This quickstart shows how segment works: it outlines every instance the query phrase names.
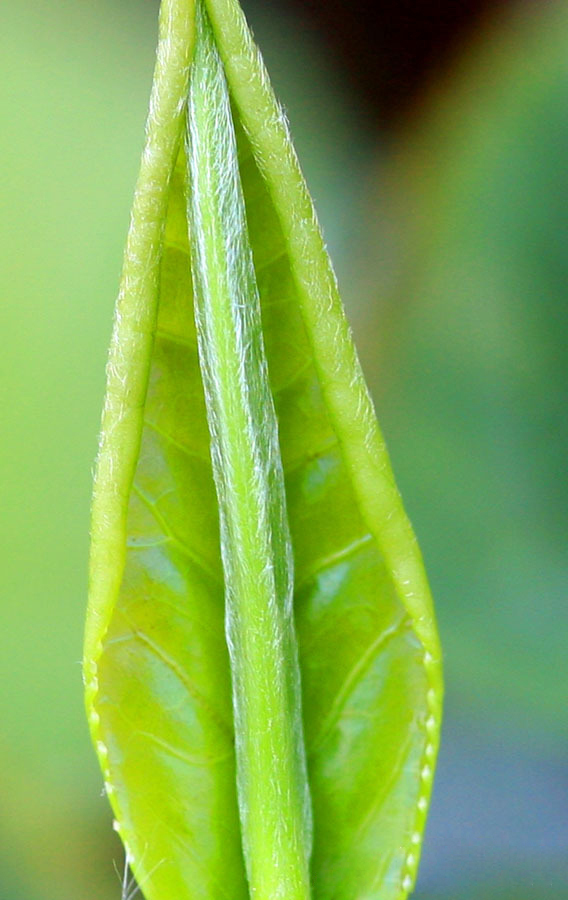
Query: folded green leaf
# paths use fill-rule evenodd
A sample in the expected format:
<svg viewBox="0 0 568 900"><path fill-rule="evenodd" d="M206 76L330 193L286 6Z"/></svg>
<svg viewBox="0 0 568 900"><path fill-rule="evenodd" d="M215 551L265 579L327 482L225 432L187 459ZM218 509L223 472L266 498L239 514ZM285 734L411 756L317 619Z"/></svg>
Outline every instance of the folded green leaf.
<svg viewBox="0 0 568 900"><path fill-rule="evenodd" d="M407 895L414 881L437 747L441 697L439 652L429 593L414 535L404 514L340 302L331 265L283 118L236 0L199 0L196 16L191 0L162 0L160 45L144 156L135 198L108 369L108 385L94 493L90 593L85 650L85 679L89 720L118 827L136 876L149 900L316 898L399 900ZM181 142L187 122L187 152Z"/></svg>

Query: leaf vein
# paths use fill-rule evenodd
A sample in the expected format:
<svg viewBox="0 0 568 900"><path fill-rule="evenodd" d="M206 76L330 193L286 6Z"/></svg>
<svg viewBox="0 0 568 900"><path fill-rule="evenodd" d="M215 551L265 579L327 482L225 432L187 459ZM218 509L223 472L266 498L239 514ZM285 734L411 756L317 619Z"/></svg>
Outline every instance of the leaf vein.
<svg viewBox="0 0 568 900"><path fill-rule="evenodd" d="M215 582L223 584L222 579L196 551L190 548L174 534L164 516L159 512L153 499L147 496L143 490L135 483L133 483L132 489L146 505L170 541L179 551L196 565Z"/></svg>
<svg viewBox="0 0 568 900"><path fill-rule="evenodd" d="M323 722L319 734L315 739L309 755L315 755L328 738L339 719L343 709L348 699L362 679L380 650L394 637L400 632L403 626L407 626L411 624L407 616L402 616L388 628L379 633L349 671L336 695L330 710Z"/></svg>
<svg viewBox="0 0 568 900"><path fill-rule="evenodd" d="M233 732L230 723L226 721L210 703L176 660L168 654L160 644L154 641L131 620L126 613L122 611L124 617L128 622L132 630L133 637L149 648L155 655L178 679L182 683L193 700L202 707L226 738L232 742Z"/></svg>
<svg viewBox="0 0 568 900"><path fill-rule="evenodd" d="M302 589L307 582L334 566L348 559L357 553L364 547L373 541L373 536L368 533L354 541L340 550L325 557L319 559L312 567L308 569L296 583L295 588L296 593Z"/></svg>

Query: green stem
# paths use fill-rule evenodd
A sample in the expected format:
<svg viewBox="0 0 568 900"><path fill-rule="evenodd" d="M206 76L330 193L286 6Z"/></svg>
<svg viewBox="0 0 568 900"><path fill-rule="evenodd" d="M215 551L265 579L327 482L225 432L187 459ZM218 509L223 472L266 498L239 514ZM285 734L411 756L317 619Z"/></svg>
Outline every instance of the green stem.
<svg viewBox="0 0 568 900"><path fill-rule="evenodd" d="M188 112L189 216L199 349L211 436L211 451L220 511L221 543L226 589L226 624L232 671L235 720L238 795L246 866L252 896L257 900L306 900L309 896L309 864L311 820L301 719L299 670L293 620L293 566L276 420L263 345L259 297L248 236L227 85L208 19L199 3L195 55L191 73Z"/></svg>

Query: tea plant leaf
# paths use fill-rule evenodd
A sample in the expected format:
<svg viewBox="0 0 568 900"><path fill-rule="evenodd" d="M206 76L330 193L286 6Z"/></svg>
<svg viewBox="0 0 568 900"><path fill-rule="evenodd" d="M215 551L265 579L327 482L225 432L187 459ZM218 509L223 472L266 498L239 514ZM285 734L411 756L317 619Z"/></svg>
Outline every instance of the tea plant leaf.
<svg viewBox="0 0 568 900"><path fill-rule="evenodd" d="M115 815L134 872L149 900L299 897L393 900L406 897L414 882L437 748L441 698L440 658L430 596L417 544L403 510L339 298L336 281L283 118L237 0L208 0L199 11L187 107L188 63L194 38L193 3L169 0L162 7L162 35L145 151L132 218L108 371L108 385L94 495L90 598L85 647L85 676L90 723ZM313 836L309 885L310 828L291 599L292 575ZM184 120L188 120L188 153L178 149Z"/></svg>

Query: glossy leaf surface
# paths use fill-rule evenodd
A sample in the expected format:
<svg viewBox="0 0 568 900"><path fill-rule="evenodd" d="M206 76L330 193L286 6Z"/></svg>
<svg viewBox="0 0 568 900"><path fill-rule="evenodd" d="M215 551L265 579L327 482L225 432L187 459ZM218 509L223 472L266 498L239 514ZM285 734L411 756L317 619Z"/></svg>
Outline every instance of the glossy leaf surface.
<svg viewBox="0 0 568 900"><path fill-rule="evenodd" d="M401 504L341 306L334 277L284 121L237 2L209 0L205 5L222 67L202 53L203 30L198 29L195 54L212 86L228 83L238 152L237 178L246 208L245 240L230 247L242 256L252 247L249 294L260 298L262 338L254 335L254 318L243 316L243 347L260 340L266 354L271 398L251 390L251 422L256 423L258 445L266 441L266 404L274 406L278 424L277 464L283 468L294 574L294 608L301 669L303 723L313 817L311 892L315 898L398 900L413 886L436 752L441 696L438 646L428 590L417 546ZM218 497L210 461L220 441L208 424L194 315L192 272L201 278L194 246L204 239L194 205L200 166L188 180L186 156L181 144L195 31L192 3L170 0L162 7L162 37L145 153L135 201L108 372L108 387L94 497L91 589L85 657L88 714L118 826L142 889L150 900L264 896L248 887L243 858L243 810L237 804L235 745L243 739L241 717L233 715L229 656L224 626L229 531L223 527L221 552ZM221 132L202 160L219 173L227 163L225 141ZM189 103L191 146L203 128ZM203 363L211 339L198 314ZM223 89L207 91L204 103L219 104ZM241 213L225 207L229 231ZM267 678L260 659L251 680ZM246 551L240 543L229 548L235 559ZM219 274L211 262L204 265L207 278ZM285 652L281 666L293 666L293 653ZM210 115L222 123L219 106Z"/></svg>

